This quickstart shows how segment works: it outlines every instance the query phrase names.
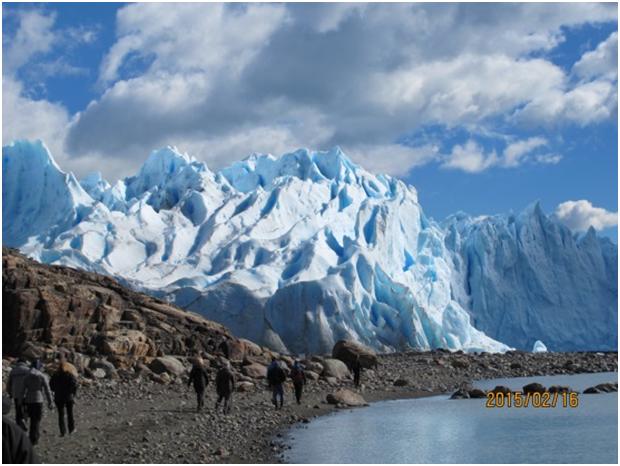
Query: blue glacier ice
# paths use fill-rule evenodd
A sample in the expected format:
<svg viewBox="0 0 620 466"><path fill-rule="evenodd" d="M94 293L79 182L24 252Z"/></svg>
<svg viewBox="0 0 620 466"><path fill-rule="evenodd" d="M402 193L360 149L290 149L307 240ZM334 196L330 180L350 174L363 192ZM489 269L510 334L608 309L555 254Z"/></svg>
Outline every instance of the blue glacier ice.
<svg viewBox="0 0 620 466"><path fill-rule="evenodd" d="M425 216L414 188L393 177L371 174L351 161L338 147L326 152L303 149L278 157L257 153L214 174L206 165L170 146L153 152L137 174L110 185L100 174L92 174L78 182L73 175L62 172L42 142L17 141L3 148L3 242L39 260L105 273L227 325L235 333L284 352L328 352L337 340L349 337L379 350L444 348L471 351L504 351L510 348L531 350L535 341L543 340L550 350L616 348L617 332L617 246L591 232L580 238L545 215L537 204L519 215L475 218L459 213L440 224Z"/></svg>

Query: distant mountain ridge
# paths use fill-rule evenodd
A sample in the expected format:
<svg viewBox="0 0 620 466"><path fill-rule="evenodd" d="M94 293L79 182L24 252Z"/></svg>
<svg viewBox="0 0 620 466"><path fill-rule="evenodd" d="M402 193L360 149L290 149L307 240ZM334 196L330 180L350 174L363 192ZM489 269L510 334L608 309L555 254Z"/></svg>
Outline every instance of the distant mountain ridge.
<svg viewBox="0 0 620 466"><path fill-rule="evenodd" d="M41 142L17 141L3 148L3 245L15 247L37 260L105 273L226 325L236 334L279 350L300 353L329 351L337 339L353 339L379 350L443 347L453 349L500 351L510 346L530 350L535 340L541 340L552 350L617 349L617 246L592 232L580 239L534 206L518 216L499 216L479 220L459 213L440 225L424 215L414 188L392 177L371 174L352 162L339 148L324 152L301 150L278 157L255 154L216 173L200 162L169 147L152 153L137 175L111 185L96 173L80 181L62 172Z"/></svg>

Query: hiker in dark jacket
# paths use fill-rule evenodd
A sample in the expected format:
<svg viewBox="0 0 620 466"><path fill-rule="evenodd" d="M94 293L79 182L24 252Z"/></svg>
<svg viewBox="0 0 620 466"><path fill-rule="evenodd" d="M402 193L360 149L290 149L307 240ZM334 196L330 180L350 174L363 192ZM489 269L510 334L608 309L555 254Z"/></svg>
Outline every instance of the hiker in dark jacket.
<svg viewBox="0 0 620 466"><path fill-rule="evenodd" d="M206 386L208 385L209 381L208 373L201 358L196 358L189 375L188 386L193 385L197 398L197 412L201 411L204 405L204 399Z"/></svg>
<svg viewBox="0 0 620 466"><path fill-rule="evenodd" d="M75 425L73 409L74 407L74 401L78 385L76 376L74 374L74 370L71 365L62 359L58 369L52 376L49 384L51 389L54 393L54 401L58 411L58 419L60 434L61 438L66 434L67 430L65 422L65 411L68 423L68 431L71 435L75 430Z"/></svg>
<svg viewBox="0 0 620 466"><path fill-rule="evenodd" d="M32 445L23 429L13 422L8 417L3 415L2 420L2 462L5 464L33 464L38 462L33 450Z"/></svg>
<svg viewBox="0 0 620 466"><path fill-rule="evenodd" d="M357 388L360 384L361 372L362 369L361 362L359 355L357 355L354 361L353 361L351 370L352 370L354 378L354 383Z"/></svg>
<svg viewBox="0 0 620 466"><path fill-rule="evenodd" d="M27 410L30 421L29 437L33 446L37 444L40 436L40 425L43 414L43 406L44 398L47 400L49 409L53 408L51 392L47 376L40 371L42 365L39 360L35 360L31 365L30 373L26 376L24 386L24 393Z"/></svg>
<svg viewBox="0 0 620 466"><path fill-rule="evenodd" d="M293 382L294 391L296 400L298 405L300 404L304 385L306 384L306 376L302 366L299 361L295 361L295 362L292 368L290 376Z"/></svg>
<svg viewBox="0 0 620 466"><path fill-rule="evenodd" d="M354 383L356 387L360 387L360 383L361 369L362 369L359 355L357 355L355 360L352 365L352 370L354 377Z"/></svg>
<svg viewBox="0 0 620 466"><path fill-rule="evenodd" d="M284 395L283 384L286 379L286 374L274 356L270 365L267 371L267 377L269 385L272 390L272 402L277 410L278 408L278 397L280 401L279 408L282 408Z"/></svg>
<svg viewBox="0 0 620 466"><path fill-rule="evenodd" d="M223 413L229 413L231 409L232 397L235 387L235 379L230 367L230 363L226 361L225 365L218 370L215 383L216 385L216 390L218 398L215 405L216 412L219 404L222 400L224 401L223 408Z"/></svg>
<svg viewBox="0 0 620 466"><path fill-rule="evenodd" d="M229 359L230 353L230 348L228 340L225 336L220 343L218 347L218 348L226 359Z"/></svg>
<svg viewBox="0 0 620 466"><path fill-rule="evenodd" d="M27 430L25 420L26 409L24 401L24 385L26 376L30 373L30 369L25 358L20 357L16 365L10 372L7 383L7 392L14 401L15 413L15 423L24 430Z"/></svg>

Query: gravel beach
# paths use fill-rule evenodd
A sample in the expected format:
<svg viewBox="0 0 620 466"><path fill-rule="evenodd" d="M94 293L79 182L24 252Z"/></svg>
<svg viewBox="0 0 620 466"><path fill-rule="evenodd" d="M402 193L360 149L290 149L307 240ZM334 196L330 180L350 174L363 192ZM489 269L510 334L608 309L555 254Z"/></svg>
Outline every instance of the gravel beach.
<svg viewBox="0 0 620 466"><path fill-rule="evenodd" d="M41 461L47 463L266 463L281 462L280 454L286 446L281 440L282 432L296 423L309 423L313 418L340 408L325 401L327 394L345 388L361 394L367 402L389 399L408 398L451 392L464 383L479 379L612 371L617 371L617 353L540 353L472 354L452 353L440 351L397 353L380 356L377 369L362 372L362 386L356 390L350 378L308 381L301 406L294 404L291 387L287 387L284 409L275 411L265 382L246 392L235 392L232 413L225 415L214 411L215 395L212 385L208 386L205 410L196 414L194 392L185 385L183 376L165 385L142 377L124 380L96 380L80 387L76 407L76 432L64 438L59 437L55 411L46 411L42 425L42 439L35 449ZM6 376L6 365L2 373Z"/></svg>

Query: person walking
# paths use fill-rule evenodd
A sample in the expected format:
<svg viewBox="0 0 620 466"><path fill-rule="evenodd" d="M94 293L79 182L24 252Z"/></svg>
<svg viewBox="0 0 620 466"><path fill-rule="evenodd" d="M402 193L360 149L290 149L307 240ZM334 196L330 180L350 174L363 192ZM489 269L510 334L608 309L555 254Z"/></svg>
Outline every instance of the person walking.
<svg viewBox="0 0 620 466"><path fill-rule="evenodd" d="M354 377L354 384L356 387L360 387L361 369L362 369L359 355L357 355L352 365L352 369Z"/></svg>
<svg viewBox="0 0 620 466"><path fill-rule="evenodd" d="M283 399L284 395L283 384L286 379L286 374L274 356L270 365L267 371L267 377L269 385L272 390L272 402L277 410L278 408L278 397L280 401L279 406L280 410L283 405Z"/></svg>
<svg viewBox="0 0 620 466"><path fill-rule="evenodd" d="M25 431L10 419L3 415L2 420L2 462L6 464L34 464L39 462L35 454L31 443Z"/></svg>
<svg viewBox="0 0 620 466"><path fill-rule="evenodd" d="M24 385L26 376L30 373L30 369L25 358L20 357L10 373L7 382L7 392L14 402L15 414L15 423L25 431L27 430L25 419L25 409L26 409L24 401Z"/></svg>
<svg viewBox="0 0 620 466"><path fill-rule="evenodd" d="M189 375L188 388L192 383L197 397L197 412L201 411L204 405L205 390L208 385L209 381L208 373L201 358L197 357L194 361L192 368Z"/></svg>
<svg viewBox="0 0 620 466"><path fill-rule="evenodd" d="M223 413L226 414L231 411L232 397L235 387L235 380L230 366L230 362L226 361L224 365L219 369L216 375L215 385L218 398L215 405L215 410L217 411L220 402L224 401L223 406Z"/></svg>
<svg viewBox="0 0 620 466"><path fill-rule="evenodd" d="M32 364L29 372L25 379L24 386L24 394L27 412L30 419L29 437L33 446L37 444L40 437L40 425L43 414L43 408L44 396L47 401L49 409L53 409L52 397L47 376L41 371L42 365L39 360L34 360Z"/></svg>
<svg viewBox="0 0 620 466"><path fill-rule="evenodd" d="M298 405L301 404L301 399L304 385L306 384L306 377L305 372L300 362L301 361L296 360L292 368L290 376L293 382L294 392L296 400Z"/></svg>
<svg viewBox="0 0 620 466"><path fill-rule="evenodd" d="M54 400L58 413L58 421L60 436L64 437L67 432L67 426L65 422L65 416L68 424L68 434L75 432L74 409L74 402L77 391L78 384L77 379L74 373L74 368L67 362L61 358L58 370L53 374L49 383L50 388L54 395Z"/></svg>
<svg viewBox="0 0 620 466"><path fill-rule="evenodd" d="M218 348L222 354L226 359L229 359L230 355L230 345L228 339L224 336L218 347Z"/></svg>

